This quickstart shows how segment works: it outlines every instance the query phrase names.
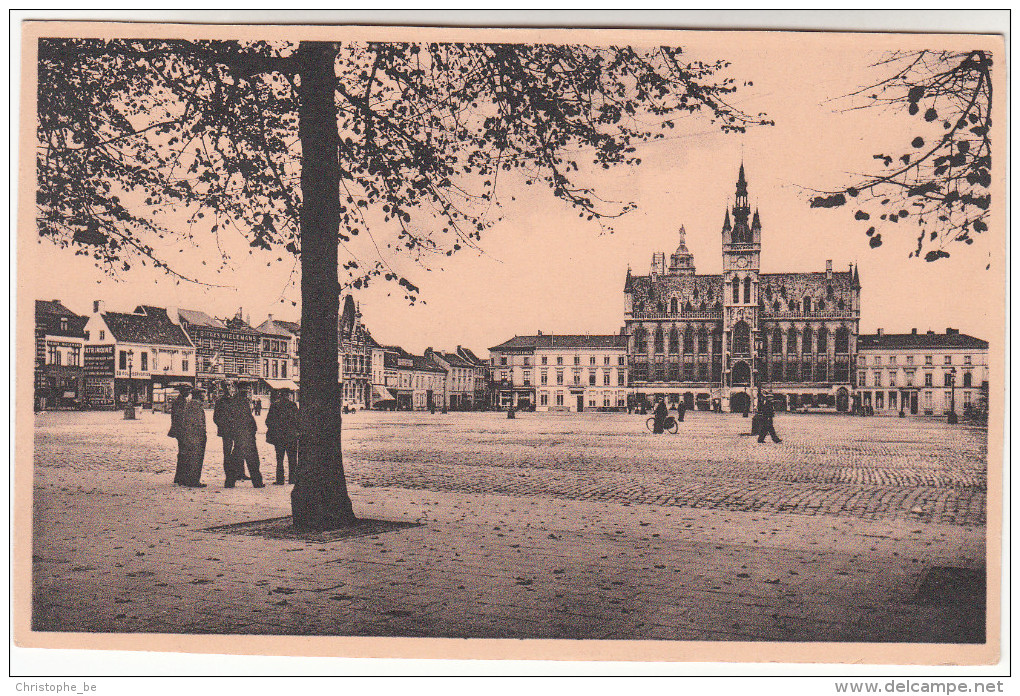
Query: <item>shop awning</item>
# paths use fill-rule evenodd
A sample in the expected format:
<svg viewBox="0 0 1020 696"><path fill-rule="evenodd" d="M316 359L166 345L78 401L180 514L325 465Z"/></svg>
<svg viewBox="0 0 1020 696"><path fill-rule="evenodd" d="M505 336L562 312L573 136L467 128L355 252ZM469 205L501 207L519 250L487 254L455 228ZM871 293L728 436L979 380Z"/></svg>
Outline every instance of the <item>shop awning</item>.
<svg viewBox="0 0 1020 696"><path fill-rule="evenodd" d="M393 392L386 388L373 385L372 390L374 402L389 400L396 400L396 396Z"/></svg>
<svg viewBox="0 0 1020 696"><path fill-rule="evenodd" d="M294 391L298 391L298 385L293 380L285 379L272 379L262 378L261 380L274 390L285 388L290 389Z"/></svg>

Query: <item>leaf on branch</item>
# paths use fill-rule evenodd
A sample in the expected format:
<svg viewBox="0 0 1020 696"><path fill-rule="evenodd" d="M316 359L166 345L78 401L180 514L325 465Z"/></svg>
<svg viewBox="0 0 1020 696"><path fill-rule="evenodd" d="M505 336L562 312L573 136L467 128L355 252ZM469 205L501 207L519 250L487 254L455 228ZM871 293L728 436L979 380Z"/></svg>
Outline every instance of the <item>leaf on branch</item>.
<svg viewBox="0 0 1020 696"><path fill-rule="evenodd" d="M940 249L938 250L929 251L925 256L925 261L929 262L933 262L938 260L942 258L947 258L951 255L949 253Z"/></svg>
<svg viewBox="0 0 1020 696"><path fill-rule="evenodd" d="M861 210L858 210L855 215L855 219L861 221L870 219L870 215L866 212Z"/></svg>
<svg viewBox="0 0 1020 696"><path fill-rule="evenodd" d="M911 143L914 148L920 148L924 146L925 142L922 137L918 136L913 139Z"/></svg>
<svg viewBox="0 0 1020 696"><path fill-rule="evenodd" d="M875 234L870 240L869 244L871 248L876 248L882 245L881 234Z"/></svg>
<svg viewBox="0 0 1020 696"><path fill-rule="evenodd" d="M827 196L818 196L813 198L810 203L810 207L815 208L821 207L824 208L835 208L846 204L846 198L841 192Z"/></svg>

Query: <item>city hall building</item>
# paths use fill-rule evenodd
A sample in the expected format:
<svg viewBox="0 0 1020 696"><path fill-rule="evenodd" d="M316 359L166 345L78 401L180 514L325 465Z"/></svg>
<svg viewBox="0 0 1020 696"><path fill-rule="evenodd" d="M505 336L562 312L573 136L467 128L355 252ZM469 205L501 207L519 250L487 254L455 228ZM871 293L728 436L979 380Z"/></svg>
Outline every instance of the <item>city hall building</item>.
<svg viewBox="0 0 1020 696"><path fill-rule="evenodd" d="M721 235L723 274L697 275L693 256L685 245L685 228L680 229L679 245L666 264L665 253L654 253L648 275L633 275L628 268L624 289L624 323L631 383L636 403L652 403L660 397L674 404L683 400L688 408L740 411L752 409L759 388L774 392L778 408L830 408L844 412L850 408L860 312L860 284L858 270L834 271L830 260L822 273L760 273L762 226L757 210L751 214L744 168L741 164L732 211L726 210Z"/></svg>

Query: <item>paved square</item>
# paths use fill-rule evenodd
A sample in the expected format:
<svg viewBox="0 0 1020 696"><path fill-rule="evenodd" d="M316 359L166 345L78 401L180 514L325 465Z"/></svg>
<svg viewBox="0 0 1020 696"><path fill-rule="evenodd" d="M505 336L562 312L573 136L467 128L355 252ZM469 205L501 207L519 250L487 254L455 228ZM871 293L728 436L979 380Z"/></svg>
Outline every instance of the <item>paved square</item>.
<svg viewBox="0 0 1020 696"><path fill-rule="evenodd" d="M356 512L364 518L424 524L333 540L301 540L205 531L212 527L289 515L289 487L224 489L219 439L208 443L203 490L172 486L175 451L166 415L144 412L138 421L123 421L119 413L48 413L36 414L33 556L33 625L36 630L477 637L842 641L982 642L983 610L973 593L921 602L915 596L933 568L972 578L985 567L986 430L930 420L783 414L776 419L782 445L747 437L751 421L731 414L692 413L675 436L648 434L642 415L521 413L515 421L500 413L360 413L345 417L345 460ZM259 428L262 469L271 481L276 461Z"/></svg>

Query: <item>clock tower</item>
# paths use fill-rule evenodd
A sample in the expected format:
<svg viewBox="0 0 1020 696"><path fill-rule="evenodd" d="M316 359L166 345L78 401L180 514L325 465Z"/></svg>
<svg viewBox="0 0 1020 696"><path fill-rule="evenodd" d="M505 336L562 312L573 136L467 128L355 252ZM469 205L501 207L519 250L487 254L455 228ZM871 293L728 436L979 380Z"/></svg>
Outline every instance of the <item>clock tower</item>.
<svg viewBox="0 0 1020 696"><path fill-rule="evenodd" d="M723 365L725 394L729 396L729 406L740 412L747 401L748 410L754 410L754 404L749 402L755 391L757 373L755 359L760 328L759 295L759 270L761 242L760 238L761 228L758 211L754 212L752 221L744 168L741 163L730 224L730 211L726 211L722 232L723 279L723 312L724 348Z"/></svg>

